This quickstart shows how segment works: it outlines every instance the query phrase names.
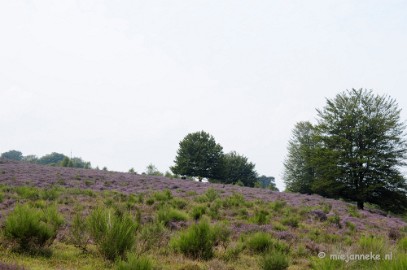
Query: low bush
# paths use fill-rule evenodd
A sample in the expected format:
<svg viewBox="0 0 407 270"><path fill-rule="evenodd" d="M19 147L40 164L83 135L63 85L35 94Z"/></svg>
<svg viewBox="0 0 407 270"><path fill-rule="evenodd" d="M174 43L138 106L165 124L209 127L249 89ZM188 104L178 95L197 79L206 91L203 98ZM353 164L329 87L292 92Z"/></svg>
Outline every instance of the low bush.
<svg viewBox="0 0 407 270"><path fill-rule="evenodd" d="M181 221L185 221L188 219L187 215L183 212L172 208L166 207L159 209L157 213L157 220L162 223L166 226L168 226L170 222Z"/></svg>
<svg viewBox="0 0 407 270"><path fill-rule="evenodd" d="M227 246L229 242L229 238L231 234L231 230L227 227L227 225L222 223L218 223L213 227L213 231L214 243L216 246L220 245L224 247L226 249Z"/></svg>
<svg viewBox="0 0 407 270"><path fill-rule="evenodd" d="M362 236L359 240L358 245L359 243L359 251L364 254L367 254L371 252L374 254L383 254L385 250L385 243L383 239L378 237L370 236Z"/></svg>
<svg viewBox="0 0 407 270"><path fill-rule="evenodd" d="M34 187L24 186L20 186L15 188L15 192L19 195L20 198L25 199L35 200L40 198L40 193L38 189Z"/></svg>
<svg viewBox="0 0 407 270"><path fill-rule="evenodd" d="M260 262L260 268L263 270L282 270L287 269L289 265L289 261L287 255L284 254L279 252L274 252L269 254L268 254L263 257Z"/></svg>
<svg viewBox="0 0 407 270"><path fill-rule="evenodd" d="M13 211L9 215L6 219L4 229L4 233L7 239L17 244L18 248L24 251L32 251L40 249L51 244L56 237L57 231L63 222L62 218L57 212L56 207L51 207L44 209L37 209L27 205L17 205Z"/></svg>
<svg viewBox="0 0 407 270"><path fill-rule="evenodd" d="M118 257L123 258L126 252L130 250L135 245L135 232L137 228L137 224L128 213L119 216L115 215L112 210L103 208L96 208L90 215L88 219L88 226L90 234L102 255L107 259L113 261Z"/></svg>
<svg viewBox="0 0 407 270"><path fill-rule="evenodd" d="M267 224L269 221L269 212L263 209L259 209L261 210L256 210L252 219L253 222L259 225Z"/></svg>
<svg viewBox="0 0 407 270"><path fill-rule="evenodd" d="M128 255L127 261L119 261L117 265L117 270L152 270L153 268L153 264L151 260L147 257L138 257L134 255Z"/></svg>
<svg viewBox="0 0 407 270"><path fill-rule="evenodd" d="M199 220L206 212L206 207L202 205L198 205L198 206L193 207L190 213L191 217L195 220Z"/></svg>
<svg viewBox="0 0 407 270"><path fill-rule="evenodd" d="M166 232L165 228L163 224L159 222L155 222L151 224L144 225L140 232L139 237L139 239L140 245L143 251L146 251L156 247L164 246L165 236L165 232Z"/></svg>
<svg viewBox="0 0 407 270"><path fill-rule="evenodd" d="M218 191L212 188L211 188L207 189L207 190L204 195L206 196L208 202L213 202L215 200L220 197Z"/></svg>
<svg viewBox="0 0 407 270"><path fill-rule="evenodd" d="M182 253L186 256L193 259L200 259L207 260L213 258L214 236L213 229L207 220L203 219L198 223L191 226L185 231L180 234L178 238L173 238L171 245L174 249Z"/></svg>
<svg viewBox="0 0 407 270"><path fill-rule="evenodd" d="M405 237L401 239L398 242L398 248L400 252L402 252L407 253L407 237Z"/></svg>
<svg viewBox="0 0 407 270"><path fill-rule="evenodd" d="M84 219L80 213L76 213L73 218L73 219L70 230L70 239L72 244L76 247L82 249L82 251L86 251L88 240L89 242L89 235L88 237L86 222L83 222Z"/></svg>
<svg viewBox="0 0 407 270"><path fill-rule="evenodd" d="M262 232L257 232L250 236L246 241L246 247L252 252L257 253L261 253L270 250L273 246L273 240L270 234Z"/></svg>
<svg viewBox="0 0 407 270"><path fill-rule="evenodd" d="M299 226L299 218L296 216L289 216L284 218L283 218L281 222L282 222L283 225L286 225L291 227L296 228Z"/></svg>

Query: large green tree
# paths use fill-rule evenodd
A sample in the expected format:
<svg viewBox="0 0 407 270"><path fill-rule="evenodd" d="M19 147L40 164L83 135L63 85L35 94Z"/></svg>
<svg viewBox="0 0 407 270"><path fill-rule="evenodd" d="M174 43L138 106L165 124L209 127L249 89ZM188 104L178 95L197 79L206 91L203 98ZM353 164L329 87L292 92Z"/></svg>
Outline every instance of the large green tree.
<svg viewBox="0 0 407 270"><path fill-rule="evenodd" d="M248 186L253 187L257 181L257 173L255 170L255 164L248 161L247 157L240 155L234 151L225 154L223 158L221 182L230 184L234 184L239 182L243 183L244 186Z"/></svg>
<svg viewBox="0 0 407 270"><path fill-rule="evenodd" d="M400 119L400 110L395 100L385 95L376 95L371 91L361 89L357 90L353 89L339 94L333 99L328 99L326 105L322 110L318 110L317 143L312 162L315 170L315 180L313 184L313 190L320 191L335 187L331 193L357 202L358 208L363 209L365 202L375 203L388 210L398 212L407 211L407 187L406 180L400 171L401 167L405 165L405 160L407 152L407 146L404 133L405 125Z"/></svg>
<svg viewBox="0 0 407 270"><path fill-rule="evenodd" d="M315 139L315 129L310 122L298 122L292 132L292 136L288 144L288 154L283 166L285 167L283 178L286 185L286 189L287 191L311 194L312 192L312 186L315 176L315 170L311 162L312 155L315 149L316 142Z"/></svg>
<svg viewBox="0 0 407 270"><path fill-rule="evenodd" d="M199 177L200 180L204 177L211 178L218 178L221 171L223 152L223 147L216 142L213 136L203 131L188 134L179 144L179 148L175 160L175 165L171 169L174 174Z"/></svg>

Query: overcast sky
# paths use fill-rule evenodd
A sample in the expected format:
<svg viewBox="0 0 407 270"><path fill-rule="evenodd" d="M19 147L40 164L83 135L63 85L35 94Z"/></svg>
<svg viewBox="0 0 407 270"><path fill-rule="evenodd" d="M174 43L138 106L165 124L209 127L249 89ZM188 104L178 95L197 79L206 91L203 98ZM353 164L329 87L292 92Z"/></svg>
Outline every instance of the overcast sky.
<svg viewBox="0 0 407 270"><path fill-rule="evenodd" d="M356 88L372 89L379 94L387 94L396 99L403 110L402 119L407 120L407 1L384 0L258 1L188 1L76 1L75 0L0 1L0 152L15 149L22 151L24 155L35 154L40 156L53 151L81 157L92 162L93 166L106 166L111 170L126 171L133 166L140 173L151 162L164 172L173 164L179 141L190 132L205 130L214 136L227 152L234 150L248 157L260 174L275 176L278 187L283 188L282 175L287 143L296 122L306 120L315 121L316 108L322 108L326 100L347 89Z"/></svg>

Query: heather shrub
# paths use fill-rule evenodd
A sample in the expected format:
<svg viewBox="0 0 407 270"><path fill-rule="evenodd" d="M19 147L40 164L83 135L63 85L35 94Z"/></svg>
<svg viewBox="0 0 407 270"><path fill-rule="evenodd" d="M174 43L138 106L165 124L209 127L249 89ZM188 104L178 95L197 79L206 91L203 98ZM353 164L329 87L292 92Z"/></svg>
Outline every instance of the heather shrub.
<svg viewBox="0 0 407 270"><path fill-rule="evenodd" d="M175 209L167 207L166 207L159 209L157 212L157 220L162 223L166 226L168 226L170 222L181 221L186 221L188 218L186 214L185 213Z"/></svg>
<svg viewBox="0 0 407 270"><path fill-rule="evenodd" d="M358 210L356 206L354 205L350 205L348 208L348 212L350 216L360 218L361 216L361 215Z"/></svg>
<svg viewBox="0 0 407 270"><path fill-rule="evenodd" d="M26 270L26 268L22 267L24 266L20 266L15 264L7 264L3 262L0 262L0 269L3 270Z"/></svg>
<svg viewBox="0 0 407 270"><path fill-rule="evenodd" d="M178 238L173 238L171 244L174 249L182 253L186 256L193 259L200 259L207 260L213 257L214 237L213 229L207 220L203 219L198 223L191 226L185 231L180 234Z"/></svg>
<svg viewBox="0 0 407 270"><path fill-rule="evenodd" d="M279 252L274 252L264 256L260 261L260 268L263 270L283 270L288 268L289 264L287 255L284 254Z"/></svg>
<svg viewBox="0 0 407 270"><path fill-rule="evenodd" d="M112 210L103 208L97 208L92 212L88 218L88 224L89 232L92 238L93 239L102 255L107 259L113 261L119 257L123 258L126 252L130 250L135 245L135 232L137 228L137 224L128 213L120 216L116 215Z"/></svg>
<svg viewBox="0 0 407 270"><path fill-rule="evenodd" d="M147 257L138 257L134 255L128 255L127 257L127 261L119 261L117 265L117 270L151 270L153 269L153 265L151 260Z"/></svg>
<svg viewBox="0 0 407 270"><path fill-rule="evenodd" d="M40 249L51 244L56 237L57 231L63 222L62 218L57 212L56 207L51 207L44 209L37 209L27 205L17 205L13 211L9 215L6 219L4 229L5 237L11 241L17 244L18 248L24 251Z"/></svg>
<svg viewBox="0 0 407 270"><path fill-rule="evenodd" d="M0 203L2 203L4 199L4 194L1 190L0 192Z"/></svg>
<svg viewBox="0 0 407 270"><path fill-rule="evenodd" d="M342 228L342 226L340 220L340 216L336 213L333 215L329 216L327 220L328 222L333 224L337 226L338 228Z"/></svg>

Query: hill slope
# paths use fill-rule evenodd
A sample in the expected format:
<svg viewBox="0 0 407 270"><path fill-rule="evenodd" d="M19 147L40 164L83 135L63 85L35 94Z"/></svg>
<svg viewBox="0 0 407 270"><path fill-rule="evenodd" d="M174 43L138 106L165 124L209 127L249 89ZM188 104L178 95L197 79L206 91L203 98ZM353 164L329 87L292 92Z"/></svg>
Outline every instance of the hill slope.
<svg viewBox="0 0 407 270"><path fill-rule="evenodd" d="M406 222L398 218L389 216L377 210L359 211L352 205L343 201L328 199L315 195L307 195L277 192L261 189L218 184L202 183L179 179L96 170L45 166L4 160L0 160L0 198L0 225L18 203L28 203L36 205L56 203L65 220L65 224L58 234L57 240L51 247L54 255L48 259L32 257L14 253L8 244L3 244L0 261L11 262L20 262L30 269L87 269L86 264L102 269L112 268L112 264L102 259L91 241L87 255L76 256L82 253L70 243L70 230L72 226L72 217L79 211L86 216L99 204L116 209L126 209L140 214L140 228L151 226L160 219L157 213L162 209L176 209L187 216L182 220L169 220L157 246L145 248L141 228L137 234L137 242L134 252L138 253L142 251L152 258L157 269L259 269L263 252L254 252L247 243L256 232L265 232L288 247L286 253L291 269L323 269L324 265L333 261L317 259L321 251L327 254L350 252L360 252L364 236L374 235L390 252L394 250L400 260L406 260L396 247L406 233ZM201 215L210 220L212 224L223 224L230 233L227 244L214 247L215 256L209 261L194 260L175 251L170 246L170 240L200 219ZM356 262L346 263L339 260L337 269L356 269L371 268L370 262ZM54 191L52 196L45 196L49 190ZM197 209L203 209L201 214L196 214ZM234 251L235 257L229 258ZM75 260L69 259L71 255Z"/></svg>

